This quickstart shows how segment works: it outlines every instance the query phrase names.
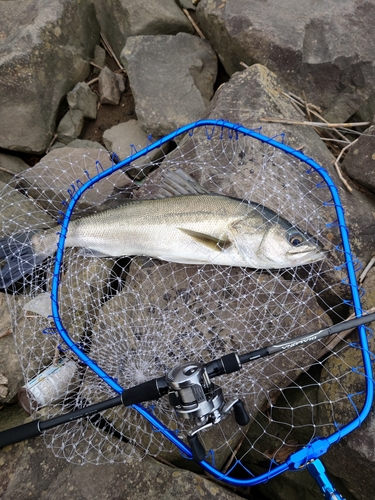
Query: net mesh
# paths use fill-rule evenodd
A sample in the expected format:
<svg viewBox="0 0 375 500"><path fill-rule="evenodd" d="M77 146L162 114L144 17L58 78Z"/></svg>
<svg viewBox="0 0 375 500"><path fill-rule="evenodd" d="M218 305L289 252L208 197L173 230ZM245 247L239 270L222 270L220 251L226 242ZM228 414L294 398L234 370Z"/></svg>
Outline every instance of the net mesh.
<svg viewBox="0 0 375 500"><path fill-rule="evenodd" d="M344 255L330 192L321 177L304 163L280 150L247 136L218 129L199 129L159 151L156 159L145 156L137 160L137 168L112 174L85 192L73 211L73 219L116 206L129 199L151 199L164 196L163 172L181 169L210 192L248 200L266 206L321 242L327 251L325 259L308 265L276 270L254 269L207 264L199 266L166 262L140 255L117 258L99 258L81 249L65 249L59 296L61 320L72 339L124 389L161 375L185 361L207 362L232 352L243 353L320 329L347 318L350 313L351 290L347 284ZM327 436L355 418L362 404L365 383L361 368L360 350L353 333L345 339L343 334L333 347L331 338L316 341L249 363L238 372L215 380L222 388L226 399L241 397L251 417L250 425L240 427L231 414L219 424L200 434L209 461L219 468L226 466L229 471L240 465L256 474L283 462L289 454L319 436ZM30 274L8 287L8 299L12 314L14 335L25 380L26 403L34 417L50 418L115 396L115 392L72 354L57 333L50 315L50 298L53 258L48 258ZM112 165L107 151L64 149L51 152L38 165L17 176L1 192L1 237L15 238L19 233L51 227L60 219L72 193L90 177ZM77 463L125 462L133 453L157 455L177 464L181 459L181 452L132 408L121 406L102 412L98 415L59 426L45 433L44 440L56 455ZM144 405L183 440L191 427L191 423L177 418L166 397ZM51 367L58 368L49 387L41 387L40 374Z"/></svg>

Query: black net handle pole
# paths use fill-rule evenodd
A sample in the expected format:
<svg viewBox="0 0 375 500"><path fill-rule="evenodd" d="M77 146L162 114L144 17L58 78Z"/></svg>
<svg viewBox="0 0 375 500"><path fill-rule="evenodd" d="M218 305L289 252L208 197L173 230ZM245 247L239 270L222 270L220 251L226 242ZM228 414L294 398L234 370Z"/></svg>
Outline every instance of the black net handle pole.
<svg viewBox="0 0 375 500"><path fill-rule="evenodd" d="M59 425L90 416L122 404L129 406L147 401L159 399L169 391L164 375L126 390L122 394L114 398L47 420L38 420L7 430L0 432L0 449L8 445L39 436L45 431ZM375 313L352 319L330 327L297 337L287 341L269 346L241 355L231 353L204 365L210 378L226 374L232 373L241 369L243 364L267 356L335 334L375 321Z"/></svg>

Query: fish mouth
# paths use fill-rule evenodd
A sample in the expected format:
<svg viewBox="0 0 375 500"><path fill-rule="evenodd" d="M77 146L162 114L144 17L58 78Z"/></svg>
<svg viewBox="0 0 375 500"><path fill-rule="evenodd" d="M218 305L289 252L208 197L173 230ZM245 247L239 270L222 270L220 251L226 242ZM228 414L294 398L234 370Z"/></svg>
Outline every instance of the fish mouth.
<svg viewBox="0 0 375 500"><path fill-rule="evenodd" d="M313 263L325 259L328 253L328 251L321 249L310 249L299 251L297 249L289 252L291 257L302 264Z"/></svg>

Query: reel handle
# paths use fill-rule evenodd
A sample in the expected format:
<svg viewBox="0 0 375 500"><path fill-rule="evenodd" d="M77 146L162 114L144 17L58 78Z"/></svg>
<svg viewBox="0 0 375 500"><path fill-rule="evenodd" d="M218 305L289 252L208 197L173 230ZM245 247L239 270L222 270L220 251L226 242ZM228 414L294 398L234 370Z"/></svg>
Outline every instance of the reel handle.
<svg viewBox="0 0 375 500"><path fill-rule="evenodd" d="M206 454L205 450L199 439L198 435L196 434L192 434L194 435L188 435L187 438L190 447L192 452L193 458L194 461L198 463L205 459Z"/></svg>
<svg viewBox="0 0 375 500"><path fill-rule="evenodd" d="M244 426L248 424L250 421L250 417L248 413L242 400L239 399L233 406L233 408L235 420L240 426Z"/></svg>

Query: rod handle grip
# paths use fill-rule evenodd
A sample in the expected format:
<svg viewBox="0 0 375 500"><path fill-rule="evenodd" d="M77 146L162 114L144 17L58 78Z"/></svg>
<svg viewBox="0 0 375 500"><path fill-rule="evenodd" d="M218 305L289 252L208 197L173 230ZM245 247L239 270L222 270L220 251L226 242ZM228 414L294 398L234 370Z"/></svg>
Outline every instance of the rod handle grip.
<svg viewBox="0 0 375 500"><path fill-rule="evenodd" d="M0 432L0 449L6 446L16 443L39 436L43 432L39 426L39 419L34 421L18 426L11 429Z"/></svg>

